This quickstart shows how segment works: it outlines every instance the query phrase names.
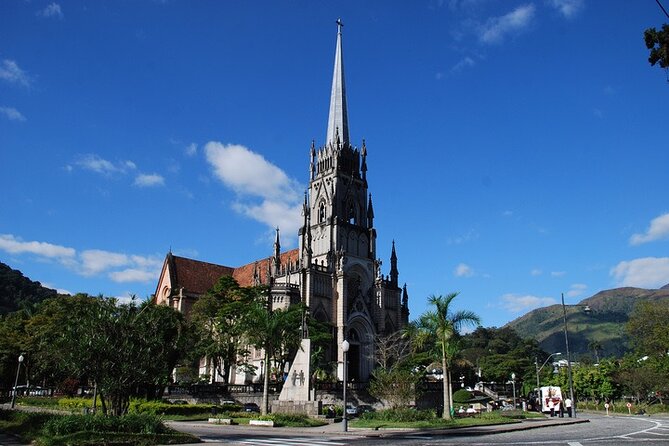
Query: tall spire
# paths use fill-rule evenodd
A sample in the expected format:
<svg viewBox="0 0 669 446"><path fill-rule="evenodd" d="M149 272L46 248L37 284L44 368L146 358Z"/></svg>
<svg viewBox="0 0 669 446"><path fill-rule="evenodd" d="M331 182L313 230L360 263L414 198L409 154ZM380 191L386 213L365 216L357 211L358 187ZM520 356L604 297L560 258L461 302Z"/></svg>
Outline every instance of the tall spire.
<svg viewBox="0 0 669 446"><path fill-rule="evenodd" d="M338 27L334 67L331 96L329 114L326 144L331 144L336 145L338 136L343 147L349 144L349 137L346 96L344 74L342 43L342 30L343 24L340 18L336 22Z"/></svg>
<svg viewBox="0 0 669 446"><path fill-rule="evenodd" d="M393 285L397 286L398 277L399 273L397 267L397 257L395 249L395 242L393 239L392 244L391 259L390 280Z"/></svg>

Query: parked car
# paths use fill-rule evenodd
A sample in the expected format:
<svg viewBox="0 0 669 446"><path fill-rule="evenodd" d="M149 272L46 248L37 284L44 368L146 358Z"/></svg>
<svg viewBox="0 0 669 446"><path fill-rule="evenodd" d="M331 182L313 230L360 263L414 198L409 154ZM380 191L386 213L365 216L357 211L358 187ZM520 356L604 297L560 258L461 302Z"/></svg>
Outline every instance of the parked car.
<svg viewBox="0 0 669 446"><path fill-rule="evenodd" d="M357 414L360 415L361 415L368 412L374 412L375 410L373 406L369 405L361 405L357 406Z"/></svg>
<svg viewBox="0 0 669 446"><path fill-rule="evenodd" d="M243 411L246 412L260 412L260 410L259 406L255 403L245 403L243 406Z"/></svg>
<svg viewBox="0 0 669 446"><path fill-rule="evenodd" d="M346 410L347 417L348 416L357 416L358 414L358 408L355 406L351 405L347 405Z"/></svg>

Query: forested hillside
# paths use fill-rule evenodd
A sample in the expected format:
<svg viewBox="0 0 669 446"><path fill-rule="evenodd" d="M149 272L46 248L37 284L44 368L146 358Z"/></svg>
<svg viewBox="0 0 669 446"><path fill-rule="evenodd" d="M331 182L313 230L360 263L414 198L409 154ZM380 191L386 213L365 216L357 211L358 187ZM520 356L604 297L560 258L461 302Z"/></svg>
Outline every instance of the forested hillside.
<svg viewBox="0 0 669 446"><path fill-rule="evenodd" d="M660 289L620 288L600 292L574 305L566 305L571 352L577 360L581 356L590 356L595 360L604 357L613 356L620 357L632 347L625 330L625 326L636 304L640 302L653 302L669 300L669 290L666 286ZM538 342L542 349L549 353L565 351L564 327L562 306L558 304L534 310L506 325L515 329L522 337L534 339Z"/></svg>
<svg viewBox="0 0 669 446"><path fill-rule="evenodd" d="M0 315L9 313L42 301L48 298L57 296L57 291L44 287L38 282L34 282L24 276L20 271L13 269L0 261Z"/></svg>

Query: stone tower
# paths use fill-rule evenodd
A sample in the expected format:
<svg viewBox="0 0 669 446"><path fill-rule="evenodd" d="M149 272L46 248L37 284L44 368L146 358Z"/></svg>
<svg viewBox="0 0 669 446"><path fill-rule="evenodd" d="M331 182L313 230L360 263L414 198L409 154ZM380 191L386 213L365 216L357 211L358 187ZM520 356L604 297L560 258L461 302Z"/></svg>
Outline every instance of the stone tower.
<svg viewBox="0 0 669 446"><path fill-rule="evenodd" d="M376 258L376 234L371 195L368 191L367 174L367 149L364 139L360 149L352 145L349 134L342 42L342 22L337 20L338 27L328 122L325 145L318 148L312 143L310 154L310 182L303 209L304 222L299 234L301 263L303 267L303 300L317 319L332 324L335 343L332 349L340 363L344 360L340 345L345 338L350 342L349 361L349 372L352 379L366 381L374 366L373 353L375 335L393 333L408 322L408 310L402 302L402 292L397 283L397 259L393 242L391 263L392 269L390 276L386 278L381 274L381 261Z"/></svg>

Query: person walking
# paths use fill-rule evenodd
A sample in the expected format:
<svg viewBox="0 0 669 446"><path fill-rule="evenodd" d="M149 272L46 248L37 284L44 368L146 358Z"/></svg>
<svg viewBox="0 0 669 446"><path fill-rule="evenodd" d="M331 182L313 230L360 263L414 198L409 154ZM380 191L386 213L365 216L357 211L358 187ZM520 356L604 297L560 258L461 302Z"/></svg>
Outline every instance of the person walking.
<svg viewBox="0 0 669 446"><path fill-rule="evenodd" d="M572 402L570 398L566 398L565 401L565 408L569 417L571 418L572 416Z"/></svg>
<svg viewBox="0 0 669 446"><path fill-rule="evenodd" d="M548 406L550 413L551 418L555 416L555 404L552 398L550 400L549 398Z"/></svg>

